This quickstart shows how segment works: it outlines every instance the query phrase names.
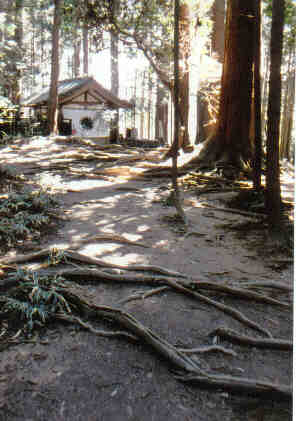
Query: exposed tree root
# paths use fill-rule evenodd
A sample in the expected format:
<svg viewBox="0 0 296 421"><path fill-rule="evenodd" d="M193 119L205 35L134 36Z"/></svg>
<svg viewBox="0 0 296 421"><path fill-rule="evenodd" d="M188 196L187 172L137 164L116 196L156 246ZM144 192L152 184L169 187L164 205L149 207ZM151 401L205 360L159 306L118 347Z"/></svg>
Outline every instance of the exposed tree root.
<svg viewBox="0 0 296 421"><path fill-rule="evenodd" d="M138 282L143 284L148 282L156 284L162 283L167 285L178 291L197 299L217 308L226 314L231 315L231 316L245 325L258 331L269 337L272 337L271 333L266 329L258 325L257 323L250 320L239 311L231 307L209 298L186 287L180 283L168 278L161 278L153 276L146 276L124 275L126 276L119 275L115 275L93 269L77 269L73 270L66 269L55 272L59 275L66 278L75 279L88 278L88 279L105 281L108 280L123 282ZM44 273L49 274L53 274L54 272Z"/></svg>
<svg viewBox="0 0 296 421"><path fill-rule="evenodd" d="M184 348L178 348L179 350L180 351L186 354L192 355L193 354L198 353L217 352L221 352L225 354L226 355L230 355L236 357L237 355L237 353L235 351L231 350L219 345L209 345L211 346L206 346L195 348L188 349Z"/></svg>
<svg viewBox="0 0 296 421"><path fill-rule="evenodd" d="M177 348L145 326L130 314L120 309L108 306L98 305L89 302L65 285L61 284L58 291L61 299L65 301L64 309L51 315L52 318L76 324L99 336L116 337L122 337L134 342L140 341L152 347L152 349L180 370L188 374L178 379L207 388L227 389L235 393L254 394L262 396L272 396L277 399L291 399L291 388L287 385L276 385L271 383L237 377L218 375L211 373L203 368L199 361L190 357L189 355L213 351L218 351L232 356L236 356L235 352L220 346L211 346L189 349ZM67 250L62 254L51 255L51 250L45 250L26 256L22 256L5 260L5 264L14 262L23 263L33 258L52 257L54 265L50 266L48 262L43 266L47 268L40 271L40 275L60 275L69 279L90 279L99 281L134 282L140 284L151 283L157 287L144 293L128 297L128 299L143 298L168 290L173 289L212 306L229 315L249 327L269 337L269 339L255 339L262 344L280 344L279 349L291 349L287 341L279 341L271 338L270 332L251 320L235 309L202 295L191 288L200 288L216 290L222 293L230 294L249 299L259 299L270 304L286 305L276 300L265 301L270 298L255 293L236 288L224 287L208 282L195 282L177 279L172 279L170 271L165 271L167 275L116 275L107 273L102 270L85 268L79 269L59 269L56 264L66 261L67 265L67 258L86 263L101 265L101 261ZM111 332L94 328L86 319L111 321L122 328L123 330ZM18 333L9 339L3 340L0 336L0 350L17 343ZM14 279L4 279L2 285L10 282ZM0 302L4 303L7 296L1 296ZM3 267L6 270L11 271L11 267ZM29 289L30 296L34 295Z"/></svg>
<svg viewBox="0 0 296 421"><path fill-rule="evenodd" d="M233 287L235 286L229 286L212 282L204 281L199 281L191 284L193 288L200 289L207 289L213 291L217 291L237 297L244 299L249 299L258 302L281 306L284 307L290 307L290 304L282 301L277 300L267 296L255 292L249 291L243 288ZM185 285L184 281L180 281L181 283Z"/></svg>
<svg viewBox="0 0 296 421"><path fill-rule="evenodd" d="M210 208L215 210L229 213L233 213L238 214L244 216L253 217L263 219L266 215L258 213L245 211L232 208L227 208L214 206L207 203L202 203L202 206L205 207Z"/></svg>
<svg viewBox="0 0 296 421"><path fill-rule="evenodd" d="M169 278L156 276L139 275L117 275L94 269L83 268L85 269L61 269L63 270L50 269L50 271L44 271L43 274L51 275L56 274L69 279L81 279L85 278L98 281L134 282L139 283L150 283L160 286L169 286L176 290L208 304L231 316L245 325L262 333L268 337L272 337L271 333L267 330L248 318L239 311L230 306L228 306L192 290L192 285L184 283L186 282L175 281ZM224 287L220 287L216 284L204 283L203 288L212 289L237 295L242 298L254 299L279 305L278 301L249 291L240 290L236 288ZM88 260L89 263L93 263L98 259L91 259L78 253L66 251L66 256L74 258L76 260ZM15 259L5 260L5 264L17 261L26 261L25 255ZM29 255L30 258L44 255L45 251ZM203 283L194 283L194 289L198 288ZM280 305L287 306L286 302ZM9 285L12 286L11 281L9 281Z"/></svg>
<svg viewBox="0 0 296 421"><path fill-rule="evenodd" d="M136 300L143 300L147 298L165 291L169 291L171 288L166 286L162 286L164 287L155 288L145 292L138 292L127 297L119 301L118 304L124 304L131 301Z"/></svg>
<svg viewBox="0 0 296 421"><path fill-rule="evenodd" d="M191 373L186 376L178 376L177 378L182 381L187 382L208 388L216 388L230 391L236 393L241 393L249 395L272 397L275 399L281 399L292 400L292 389L289 385L277 384L256 380L231 376L211 374L200 368L199 364L194 361L185 354L147 328L129 314L120 310L104 306L90 305L80 298L70 293L66 292L65 297L68 301L85 310L88 315L92 317L106 318L116 322L123 326L141 339L178 368Z"/></svg>
<svg viewBox="0 0 296 421"><path fill-rule="evenodd" d="M245 325L262 333L268 337L272 337L271 333L266 329L262 327L258 324L249 319L239 311L231 307L224 304L220 303L201 294L184 287L176 282L172 280L168 279L166 284L168 284L175 288L175 289L193 297L197 298L197 299L217 308L226 314L231 315L235 319L239 321Z"/></svg>
<svg viewBox="0 0 296 421"><path fill-rule="evenodd" d="M151 247L147 245L136 241L132 241L127 239L123 236L110 233L101 233L93 236L88 237L84 238L79 241L78 242L73 248L76 248L81 247L82 244L88 243L94 241L105 241L118 243L122 243L130 245L138 246L146 248L147 248Z"/></svg>
<svg viewBox="0 0 296 421"><path fill-rule="evenodd" d="M99 259L90 257L69 249L63 250L63 252L66 258L70 258L74 260L89 264L107 268L112 268L125 270L132 271L145 271L174 277L187 278L187 276L178 272L172 271L158 266L146 265L130 265L128 266L112 264L112 263L105 262ZM6 265L22 263L42 257L48 257L52 254L52 249L45 249L40 251L26 255L17 256L5 258L0 261L0 265Z"/></svg>
<svg viewBox="0 0 296 421"><path fill-rule="evenodd" d="M287 292L292 292L293 288L290 286L281 282L263 281L248 281L246 282L241 282L241 286L245 288L251 289L266 288L275 289Z"/></svg>
<svg viewBox="0 0 296 421"><path fill-rule="evenodd" d="M219 327L210 333L211 337L212 335L218 336L223 339L227 339L233 342L243 345L247 345L254 346L260 348L287 350L291 351L293 348L293 343L290 341L280 339L272 338L267 339L265 338L256 338L248 336L242 335L229 328Z"/></svg>
<svg viewBox="0 0 296 421"><path fill-rule="evenodd" d="M167 359L179 368L191 372L198 373L205 376L209 375L193 360L181 352L175 347L153 332L151 329L147 328L140 322L127 312L107 306L100 306L88 303L80 297L66 290L63 294L67 301L81 310L85 314L92 318L98 318L100 319L105 318L117 323L125 328L134 335L141 339L146 343L153 347L155 351Z"/></svg>
<svg viewBox="0 0 296 421"><path fill-rule="evenodd" d="M138 341L137 337L128 333L124 331L110 331L100 330L96 329L88 323L85 322L78 317L76 316L70 315L63 313L58 313L55 315L55 319L65 321L71 323L77 324L83 328L98 336L107 337L121 337L134 341Z"/></svg>
<svg viewBox="0 0 296 421"><path fill-rule="evenodd" d="M239 377L224 375L218 375L207 377L189 375L187 376L176 376L177 379L190 384L206 388L211 388L223 390L227 390L233 393L247 395L269 399L292 400L292 387L284 384L278 384L262 381Z"/></svg>
<svg viewBox="0 0 296 421"><path fill-rule="evenodd" d="M257 323L250 320L239 311L229 306L218 302L192 290L192 289L186 287L179 282L177 282L169 278L150 276L124 275L116 275L93 269L84 268L86 269L68 269L45 271L42 272L43 275L52 275L56 274L67 279L73 279L75 280L85 278L98 281L107 281L107 280L120 282L133 283L141 283L166 284L176 290L206 303L214 307L231 316L245 325L260 332L269 337L272 337L271 333L266 329L258 325Z"/></svg>

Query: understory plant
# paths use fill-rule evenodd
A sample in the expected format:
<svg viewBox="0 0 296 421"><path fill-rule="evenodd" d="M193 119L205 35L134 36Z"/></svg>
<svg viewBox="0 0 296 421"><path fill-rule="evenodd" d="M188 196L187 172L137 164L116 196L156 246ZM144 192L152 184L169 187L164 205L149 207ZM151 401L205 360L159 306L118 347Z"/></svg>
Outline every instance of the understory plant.
<svg viewBox="0 0 296 421"><path fill-rule="evenodd" d="M10 192L0 197L0 247L7 249L15 245L21 244L26 240L35 240L39 239L42 231L47 229L53 218L52 210L57 207L57 201L46 191L42 189L35 191L29 191L25 189L20 192Z"/></svg>
<svg viewBox="0 0 296 421"><path fill-rule="evenodd" d="M10 290L8 294L3 294L1 299L2 305L0 311L1 320L7 320L7 329L12 330L19 329L26 334L31 334L35 328L44 326L57 312L68 313L72 313L69 305L63 296L63 292L65 289L64 279L60 276L56 275L52 276L44 276L37 272L20 269L8 277L13 281L17 281L18 285L14 288Z"/></svg>

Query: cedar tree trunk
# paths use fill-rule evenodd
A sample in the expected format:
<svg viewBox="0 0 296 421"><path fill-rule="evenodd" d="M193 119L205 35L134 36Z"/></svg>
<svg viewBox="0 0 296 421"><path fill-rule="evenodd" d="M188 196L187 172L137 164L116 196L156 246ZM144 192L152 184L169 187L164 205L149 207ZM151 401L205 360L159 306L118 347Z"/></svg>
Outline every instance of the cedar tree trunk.
<svg viewBox="0 0 296 421"><path fill-rule="evenodd" d="M61 0L54 0L55 9L54 10L54 20L52 34L52 44L51 67L51 81L49 97L48 104L48 130L50 134L58 134L58 90L59 68L59 32L61 20L60 12L61 6Z"/></svg>
<svg viewBox="0 0 296 421"><path fill-rule="evenodd" d="M215 0L212 8L212 12L213 28L211 38L211 42L212 52L216 55L219 62L223 62L224 48L224 38L225 24L224 20L225 16L225 0Z"/></svg>
<svg viewBox="0 0 296 421"><path fill-rule="evenodd" d="M217 128L213 134L205 143L204 147L197 160L198 163L212 164L218 161L223 168L231 167L234 177L238 171L243 168L246 163L250 165L252 154L252 147L250 139L252 92L253 86L254 51L255 11L255 2L258 0L228 0L227 7L224 58L219 111Z"/></svg>
<svg viewBox="0 0 296 421"><path fill-rule="evenodd" d="M284 12L285 0L272 0L272 20L270 50L270 70L269 91L268 114L267 149L266 195L266 207L269 215L271 226L276 227L279 223L281 213L280 171L279 164L279 134L280 122L281 100L281 67L283 40Z"/></svg>

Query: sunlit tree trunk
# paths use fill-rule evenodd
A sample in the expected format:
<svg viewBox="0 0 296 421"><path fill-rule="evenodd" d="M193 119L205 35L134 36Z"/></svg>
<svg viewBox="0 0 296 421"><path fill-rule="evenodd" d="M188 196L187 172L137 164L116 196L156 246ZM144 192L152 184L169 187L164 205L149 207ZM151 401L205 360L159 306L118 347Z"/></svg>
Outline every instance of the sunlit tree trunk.
<svg viewBox="0 0 296 421"><path fill-rule="evenodd" d="M61 21L61 6L62 0L55 0L54 3L55 7L54 12L54 19L52 33L52 44L51 67L51 81L49 97L48 104L48 130L50 134L58 134L58 90L59 68L59 33Z"/></svg>
<svg viewBox="0 0 296 421"><path fill-rule="evenodd" d="M114 95L119 96L119 61L118 36L115 32L111 32L111 49L110 53L111 61L111 91ZM119 112L117 108L112 119L111 124L111 135L114 140L118 139L119 133Z"/></svg>
<svg viewBox="0 0 296 421"><path fill-rule="evenodd" d="M178 97L176 97L176 92L174 88L174 83L172 83L171 92L174 106L178 111L180 122L178 136L178 149L182 148L184 152L193 152L193 147L190 142L188 129L189 109L189 70L190 72L189 60L191 53L191 25L192 19L191 14L191 10L187 1L184 1L179 8L180 12L179 29L179 63L178 82L179 86L178 91ZM172 156L173 152L171 149L167 154L167 157Z"/></svg>
<svg viewBox="0 0 296 421"><path fill-rule="evenodd" d="M225 38L225 46L219 110L217 127L212 136L205 142L204 147L198 158L198 162L204 161L208 164L219 163L225 175L233 177L246 165L250 166L253 154L250 138L252 94L253 87L254 53L255 7L255 0L228 0L227 7Z"/></svg>
<svg viewBox="0 0 296 421"><path fill-rule="evenodd" d="M270 72L269 91L268 114L267 149L266 193L266 207L269 215L271 226L276 227L279 223L281 212L280 170L279 165L279 134L280 122L281 100L281 69L283 38L284 14L285 0L272 0L272 20L270 50Z"/></svg>
<svg viewBox="0 0 296 421"><path fill-rule="evenodd" d="M253 86L253 105L252 109L253 113L251 120L253 119L254 123L253 127L254 133L254 137L253 141L254 145L253 176L253 186L258 192L261 187L262 153L262 139L261 116L261 74L260 70L261 66L261 45L260 41L261 33L261 20L260 1L255 1L254 5L255 7L255 15L254 22L255 26L254 31L254 63ZM251 136L252 139L252 133Z"/></svg>
<svg viewBox="0 0 296 421"><path fill-rule="evenodd" d="M280 152L280 159L285 158L289 160L290 156L291 138L293 125L293 116L295 104L295 78L296 70L294 65L295 61L295 40L291 47L289 53L289 62L285 90L283 109L281 124Z"/></svg>
<svg viewBox="0 0 296 421"><path fill-rule="evenodd" d="M251 103L253 72L254 18L254 5L252 0L247 2L243 0L229 0L228 3L226 39L221 92L218 132L219 137L224 147L224 152L231 163L235 165L239 164L241 159L248 161L251 156L251 148L249 134L251 115Z"/></svg>
<svg viewBox="0 0 296 421"><path fill-rule="evenodd" d="M119 39L117 31L110 30L110 55L111 63L110 61L111 75L111 91L115 96L119 97ZM110 127L111 131L110 139L111 139L115 142L119 136L119 110L117 109L112 119ZM119 3L118 0L112 0L112 14L116 16L118 12Z"/></svg>
<svg viewBox="0 0 296 421"><path fill-rule="evenodd" d="M184 223L187 223L187 219L182 206L181 201L180 192L178 184L178 160L179 138L179 130L180 124L182 120L178 102L176 101L175 105L174 114L174 141L171 149L172 155L172 170L171 174L172 178L173 194L174 202L178 215ZM179 36L180 32L180 19L181 21L184 15L181 12L181 8L179 2L179 0L175 0L174 11L174 82L174 98L179 98L180 91L179 93L180 71L179 64L180 54L179 56L180 51Z"/></svg>

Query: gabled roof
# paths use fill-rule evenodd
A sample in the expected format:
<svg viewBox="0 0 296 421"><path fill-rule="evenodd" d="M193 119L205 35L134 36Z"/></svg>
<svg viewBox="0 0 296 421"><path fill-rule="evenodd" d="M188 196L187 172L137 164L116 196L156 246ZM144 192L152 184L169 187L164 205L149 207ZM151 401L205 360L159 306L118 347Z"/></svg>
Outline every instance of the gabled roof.
<svg viewBox="0 0 296 421"><path fill-rule="evenodd" d="M111 93L111 91L106 89L92 77L84 77L80 78L63 80L58 83L58 93L59 105L67 103L75 103L75 99L84 94L88 94L91 96L94 103L103 104L111 108L131 108L134 106L127 101L121 99ZM47 87L24 100L22 105L31 106L46 105L49 97L49 87Z"/></svg>

